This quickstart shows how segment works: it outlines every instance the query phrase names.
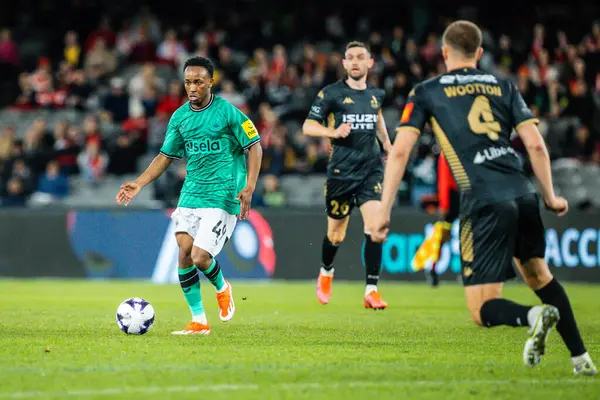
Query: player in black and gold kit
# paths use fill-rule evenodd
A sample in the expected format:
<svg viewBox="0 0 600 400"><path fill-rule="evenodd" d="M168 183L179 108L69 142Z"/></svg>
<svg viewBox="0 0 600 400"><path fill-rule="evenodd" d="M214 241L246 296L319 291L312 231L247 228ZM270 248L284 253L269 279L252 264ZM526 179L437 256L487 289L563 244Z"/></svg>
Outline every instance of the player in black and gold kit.
<svg viewBox="0 0 600 400"><path fill-rule="evenodd" d="M381 110L381 106L385 92L366 82L368 70L373 66L373 60L367 47L361 42L350 42L346 47L343 64L347 74L347 79L331 84L319 92L311 108L303 127L304 134L315 137L324 137L332 139L332 152L329 160L325 192L328 221L327 233L323 241L322 250L322 264L317 285L317 298L321 304L327 304L331 296L331 285L334 271L333 262L338 248L345 237L350 215L354 207L358 206L363 217L365 237L364 256L366 267L366 287L364 301L364 307L383 310L388 304L382 300L377 290L377 284L381 265L382 245L371 240L371 226L380 208L383 168L380 144L387 153L391 145Z"/></svg>
<svg viewBox="0 0 600 400"><path fill-rule="evenodd" d="M575 375L596 375L596 369L583 343L566 293L561 285L551 274L545 260L545 233L534 188L524 174L520 159L510 145L510 135L514 127L526 146L535 173L540 183L543 201L548 209L562 216L569 210L566 200L555 195L552 182L549 155L532 114L515 86L508 81L475 69L481 54L481 32L477 26L467 21L457 21L449 26L443 36L443 54L448 72L415 86L409 97L386 168L382 201L382 212L372 233L376 240L383 241L387 233L394 196L403 175L410 151L425 123L429 122L448 162L460 192L460 235L463 281L468 308L475 323L487 327L502 325L531 327L531 336L526 342L523 354L525 366L538 365L544 353L547 335L555 325L571 354ZM544 304L540 306L524 306L502 298L503 281L515 276L512 264L513 259L524 280Z"/></svg>

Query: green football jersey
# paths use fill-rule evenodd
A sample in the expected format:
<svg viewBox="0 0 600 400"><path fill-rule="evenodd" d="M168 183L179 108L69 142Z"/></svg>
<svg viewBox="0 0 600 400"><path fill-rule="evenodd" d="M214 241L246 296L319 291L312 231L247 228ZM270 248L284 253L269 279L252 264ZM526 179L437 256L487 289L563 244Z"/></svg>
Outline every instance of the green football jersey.
<svg viewBox="0 0 600 400"><path fill-rule="evenodd" d="M258 132L251 120L237 108L218 96L212 95L211 100L204 108L196 110L187 102L174 112L169 122L164 142L160 153L169 158L176 159L187 158L186 177L180 195L178 206L189 208L219 208L233 215L240 214L240 202L234 198L246 186L247 178L246 160L244 151L261 140Z"/></svg>

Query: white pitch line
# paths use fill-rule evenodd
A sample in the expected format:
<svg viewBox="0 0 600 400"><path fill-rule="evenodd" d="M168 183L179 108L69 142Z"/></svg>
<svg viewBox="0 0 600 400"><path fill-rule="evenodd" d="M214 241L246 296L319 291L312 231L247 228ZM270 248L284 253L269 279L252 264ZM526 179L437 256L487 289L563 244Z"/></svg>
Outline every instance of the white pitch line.
<svg viewBox="0 0 600 400"><path fill-rule="evenodd" d="M416 380L394 381L334 382L321 383L317 382L298 382L280 383L269 385L247 384L228 384L206 385L174 386L162 387L158 386L144 387L132 387L97 389L91 389L59 391L28 391L0 393L0 398L10 398L15 399L37 397L41 398L53 396L70 397L103 396L123 395L136 393L141 394L188 392L193 391L242 391L274 388L289 389L299 389L344 388L364 388L387 387L420 386L454 386L480 384L533 384L556 385L600 383L600 381L583 377L581 379L575 378L558 380L544 379L525 379L513 380L509 379L499 380L488 379L472 380Z"/></svg>

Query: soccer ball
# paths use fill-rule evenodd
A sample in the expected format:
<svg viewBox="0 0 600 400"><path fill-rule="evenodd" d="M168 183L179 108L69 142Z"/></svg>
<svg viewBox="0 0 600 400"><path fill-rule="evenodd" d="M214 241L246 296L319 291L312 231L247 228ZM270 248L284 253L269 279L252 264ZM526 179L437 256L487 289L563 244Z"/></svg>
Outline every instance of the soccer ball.
<svg viewBox="0 0 600 400"><path fill-rule="evenodd" d="M155 313L151 304L147 301L139 297L135 297L124 300L119 306L116 313L116 320L119 327L125 334L142 335L146 333L153 325L155 318Z"/></svg>

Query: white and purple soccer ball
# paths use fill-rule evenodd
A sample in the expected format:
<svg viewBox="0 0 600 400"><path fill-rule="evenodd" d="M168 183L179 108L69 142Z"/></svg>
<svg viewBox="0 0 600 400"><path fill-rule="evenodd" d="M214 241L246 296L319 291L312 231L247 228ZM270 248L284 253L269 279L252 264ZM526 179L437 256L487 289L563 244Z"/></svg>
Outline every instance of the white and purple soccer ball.
<svg viewBox="0 0 600 400"><path fill-rule="evenodd" d="M124 333L132 335L144 335L152 326L155 319L155 313L151 304L147 301L138 297L135 297L124 300L118 307L116 314L116 320L119 327Z"/></svg>

